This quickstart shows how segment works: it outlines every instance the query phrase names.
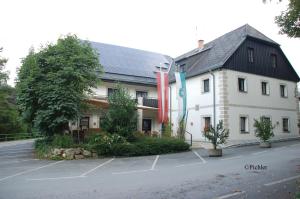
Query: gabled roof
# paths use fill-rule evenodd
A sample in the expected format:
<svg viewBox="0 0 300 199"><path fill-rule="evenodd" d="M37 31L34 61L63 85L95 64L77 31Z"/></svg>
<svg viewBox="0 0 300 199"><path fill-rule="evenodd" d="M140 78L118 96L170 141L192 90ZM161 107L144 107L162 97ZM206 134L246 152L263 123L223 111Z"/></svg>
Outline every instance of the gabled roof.
<svg viewBox="0 0 300 199"><path fill-rule="evenodd" d="M202 49L197 48L190 51L176 58L175 60L179 65L184 64L187 66L186 71L186 78L191 77L222 67L228 59L237 49L243 42L248 37L254 38L267 43L273 45L279 46L279 44L267 37L263 34L254 28L247 24L227 33L220 37L204 45ZM169 78L172 83L175 80L174 75L175 67L172 67L170 71L171 72Z"/></svg>
<svg viewBox="0 0 300 199"><path fill-rule="evenodd" d="M104 72L101 77L102 80L107 81L117 81L136 84L156 85L156 76L154 72L158 70L157 66L167 67L164 63L171 64L172 58L166 55L161 54L142 50L102 43L92 42L88 41L92 44L90 45L97 50L99 54L99 59L102 66L103 66Z"/></svg>

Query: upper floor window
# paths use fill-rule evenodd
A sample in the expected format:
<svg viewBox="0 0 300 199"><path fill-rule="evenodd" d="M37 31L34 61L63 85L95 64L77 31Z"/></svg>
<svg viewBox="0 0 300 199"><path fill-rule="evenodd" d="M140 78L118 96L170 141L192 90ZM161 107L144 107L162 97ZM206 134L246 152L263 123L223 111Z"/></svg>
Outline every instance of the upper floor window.
<svg viewBox="0 0 300 199"><path fill-rule="evenodd" d="M203 79L203 91L204 93L209 92L209 79L205 79L204 81Z"/></svg>
<svg viewBox="0 0 300 199"><path fill-rule="evenodd" d="M109 88L108 87L108 91L107 94L108 92L108 97L109 97L114 93L118 90L117 89Z"/></svg>
<svg viewBox="0 0 300 199"><path fill-rule="evenodd" d="M272 67L275 68L277 67L277 55L275 54L271 54L271 59Z"/></svg>
<svg viewBox="0 0 300 199"><path fill-rule="evenodd" d="M248 48L248 52L247 50L248 54L248 63L254 63L254 49L252 48Z"/></svg>
<svg viewBox="0 0 300 199"><path fill-rule="evenodd" d="M280 85L280 96L286 98L288 97L287 93L287 89L286 85Z"/></svg>
<svg viewBox="0 0 300 199"><path fill-rule="evenodd" d="M282 118L282 122L283 132L289 132L289 118Z"/></svg>
<svg viewBox="0 0 300 199"><path fill-rule="evenodd" d="M140 97L147 98L148 96L148 92L144 91L136 91L136 98L137 100L139 96Z"/></svg>
<svg viewBox="0 0 300 199"><path fill-rule="evenodd" d="M261 82L261 87L263 96L264 95L269 95L270 93L269 89L269 85L268 82Z"/></svg>
<svg viewBox="0 0 300 199"><path fill-rule="evenodd" d="M246 79L244 78L238 78L238 88L240 92L247 92L247 90Z"/></svg>

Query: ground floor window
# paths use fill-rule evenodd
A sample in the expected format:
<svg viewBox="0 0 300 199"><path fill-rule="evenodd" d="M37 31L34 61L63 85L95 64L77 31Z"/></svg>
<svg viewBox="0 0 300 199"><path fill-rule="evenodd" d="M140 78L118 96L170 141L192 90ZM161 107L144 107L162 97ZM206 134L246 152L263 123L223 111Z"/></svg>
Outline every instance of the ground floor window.
<svg viewBox="0 0 300 199"><path fill-rule="evenodd" d="M248 133L249 132L248 117L246 116L241 116L240 119L240 132L243 133Z"/></svg>
<svg viewBox="0 0 300 199"><path fill-rule="evenodd" d="M88 129L89 127L89 119L91 118L87 117L82 117L80 120L80 128L83 129Z"/></svg>
<svg viewBox="0 0 300 199"><path fill-rule="evenodd" d="M152 120L150 119L143 119L142 126L142 131L144 131L147 135L147 133L151 133Z"/></svg>
<svg viewBox="0 0 300 199"><path fill-rule="evenodd" d="M283 132L289 132L289 119L287 118L282 118L282 122Z"/></svg>
<svg viewBox="0 0 300 199"><path fill-rule="evenodd" d="M203 121L204 123L203 127L203 131L205 131L209 130L211 123L211 117L203 117Z"/></svg>

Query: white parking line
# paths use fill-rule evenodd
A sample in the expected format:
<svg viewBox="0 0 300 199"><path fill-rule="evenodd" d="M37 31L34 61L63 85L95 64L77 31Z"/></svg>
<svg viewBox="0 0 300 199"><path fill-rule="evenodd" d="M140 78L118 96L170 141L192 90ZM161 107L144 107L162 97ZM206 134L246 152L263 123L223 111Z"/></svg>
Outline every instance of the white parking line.
<svg viewBox="0 0 300 199"><path fill-rule="evenodd" d="M127 171L119 172L115 172L111 173L114 175L127 174L136 173L140 173L152 171L154 170L148 169L146 170L135 170Z"/></svg>
<svg viewBox="0 0 300 199"><path fill-rule="evenodd" d="M223 160L230 160L239 158L243 157L240 155L238 156L231 157L227 158L223 158L219 160L225 161Z"/></svg>
<svg viewBox="0 0 300 199"><path fill-rule="evenodd" d="M296 176L294 176L292 177L286 178L276 181L271 182L263 185L268 186L269 186L273 185L278 184L289 181L300 178L300 175Z"/></svg>
<svg viewBox="0 0 300 199"><path fill-rule="evenodd" d="M0 179L0 182L5 180L11 178L24 174L28 173L44 168L49 167L56 164L63 162L65 160L60 160L62 161L59 161L52 163L39 167L32 169L28 170L18 173L15 174L10 176L5 177Z"/></svg>
<svg viewBox="0 0 300 199"><path fill-rule="evenodd" d="M111 159L105 162L90 170L80 175L80 176L84 177L82 176L85 176L90 173L103 166L107 164L108 164L114 160L114 158Z"/></svg>
<svg viewBox="0 0 300 199"><path fill-rule="evenodd" d="M194 154L198 157L199 157L200 160L204 163L206 163L206 160L199 155L196 151L193 151Z"/></svg>
<svg viewBox="0 0 300 199"><path fill-rule="evenodd" d="M257 155L262 154L268 152L270 152L270 150L263 150L265 151L261 151L253 153L251 154L253 155Z"/></svg>
<svg viewBox="0 0 300 199"><path fill-rule="evenodd" d="M175 166L176 167L182 167L187 166L200 165L205 163L202 162L197 162L195 163L191 163L183 164Z"/></svg>
<svg viewBox="0 0 300 199"><path fill-rule="evenodd" d="M243 194L247 193L244 191L240 191L242 192L237 192L230 194L225 195L215 198L218 199L222 199L231 198L231 197Z"/></svg>
<svg viewBox="0 0 300 199"><path fill-rule="evenodd" d="M154 161L150 170L154 170L156 165L159 158L159 155L157 155Z"/></svg>
<svg viewBox="0 0 300 199"><path fill-rule="evenodd" d="M44 178L30 179L26 179L29 181L39 181L54 180L58 180L69 179L84 178L87 176L71 176L69 177L60 177L48 178Z"/></svg>

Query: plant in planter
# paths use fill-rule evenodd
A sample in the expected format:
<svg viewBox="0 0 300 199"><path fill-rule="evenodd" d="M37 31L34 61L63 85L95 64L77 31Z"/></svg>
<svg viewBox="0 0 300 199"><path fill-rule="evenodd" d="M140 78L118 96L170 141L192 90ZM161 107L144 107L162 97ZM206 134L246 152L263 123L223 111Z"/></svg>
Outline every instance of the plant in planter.
<svg viewBox="0 0 300 199"><path fill-rule="evenodd" d="M212 144L213 145L213 149L210 149L208 150L210 158L211 157L217 157L222 156L222 149L218 148L217 148L219 144L224 144L228 138L229 136L229 130L223 128L223 122L224 121L220 120L216 127L210 126L209 128L205 128L204 135Z"/></svg>
<svg viewBox="0 0 300 199"><path fill-rule="evenodd" d="M274 136L273 130L275 127L275 125L273 126L270 119L262 117L258 120L254 119L255 135L261 140L260 145L261 147L265 148L269 148L271 147L270 138Z"/></svg>

